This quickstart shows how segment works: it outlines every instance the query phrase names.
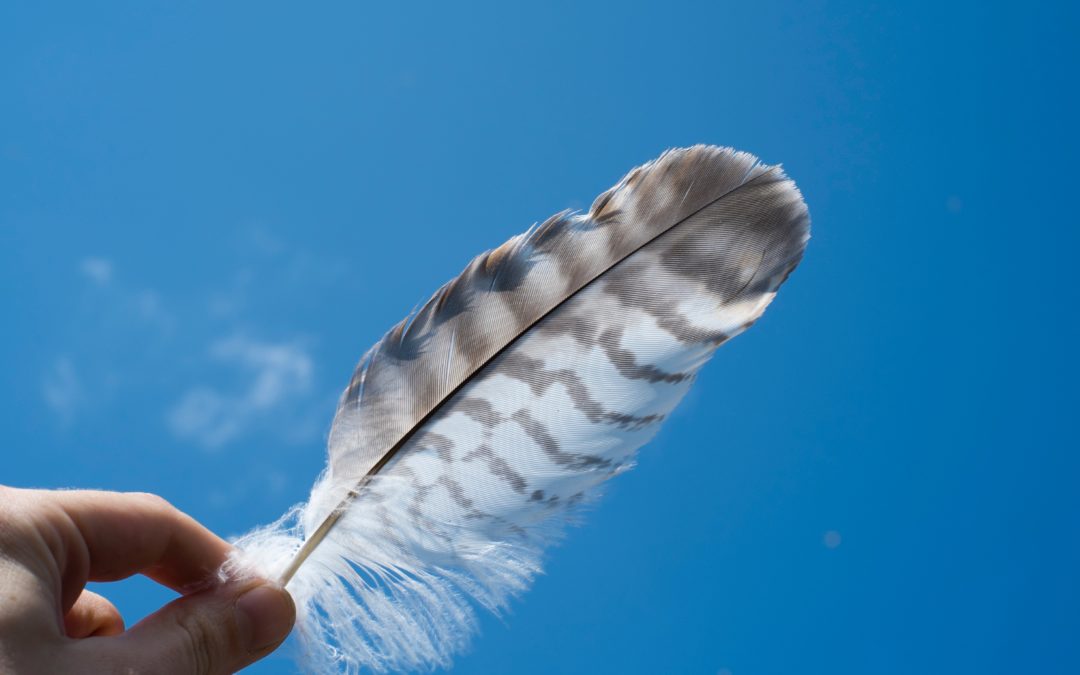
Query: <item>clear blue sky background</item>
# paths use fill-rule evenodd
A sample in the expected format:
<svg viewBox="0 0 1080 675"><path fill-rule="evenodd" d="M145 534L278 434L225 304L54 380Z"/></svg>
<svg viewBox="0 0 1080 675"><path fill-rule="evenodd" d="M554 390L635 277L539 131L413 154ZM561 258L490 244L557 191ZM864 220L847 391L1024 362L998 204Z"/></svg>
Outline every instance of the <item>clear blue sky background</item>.
<svg viewBox="0 0 1080 675"><path fill-rule="evenodd" d="M805 193L815 224L808 255L761 323L720 351L685 404L582 528L551 556L548 571L503 621L490 618L455 673L698 673L731 675L910 673L1080 673L1080 506L1077 449L1076 119L1077 14L1074 3L899 2L425 3L138 3L5 2L0 9L0 415L4 436L0 482L24 486L157 491L223 535L238 534L299 502L324 463L323 444L337 394L368 344L474 256L559 209L585 206L627 170L672 146L703 142L732 145L784 164ZM131 621L169 595L138 579L109 590ZM289 659L277 655L251 672L292 673Z"/></svg>

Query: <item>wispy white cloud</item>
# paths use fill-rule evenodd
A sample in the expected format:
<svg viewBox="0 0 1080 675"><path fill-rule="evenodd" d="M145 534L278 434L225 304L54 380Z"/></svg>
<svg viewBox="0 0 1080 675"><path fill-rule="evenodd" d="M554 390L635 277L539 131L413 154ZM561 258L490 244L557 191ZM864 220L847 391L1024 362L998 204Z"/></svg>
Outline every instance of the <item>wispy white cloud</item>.
<svg viewBox="0 0 1080 675"><path fill-rule="evenodd" d="M106 285L112 280L113 274L113 265L111 261L107 259L99 257L87 257L81 261L79 268L80 272L92 282L100 286Z"/></svg>
<svg viewBox="0 0 1080 675"><path fill-rule="evenodd" d="M194 441L207 448L218 448L241 436L262 422L273 422L275 417L309 395L313 379L313 362L307 351L300 344L263 342L240 336L234 336L215 343L210 350L210 358L241 372L242 384L231 390L202 385L190 388L167 413L167 422L171 431L182 440Z"/></svg>
<svg viewBox="0 0 1080 675"><path fill-rule="evenodd" d="M347 279L347 268L337 258L311 253L299 242L284 239L268 228L255 224L224 234L223 246L232 256L228 265L210 268L163 294L145 278L136 278L120 261L102 253L75 258L73 268L79 288L69 294L68 341L41 361L40 393L43 403L69 425L96 420L140 410L139 420L146 420L187 444L213 449L227 446L261 431L272 434L266 441L277 444L309 443L323 434L337 392L315 390L315 360L304 330L288 325L271 340L261 324L270 316L281 331L293 308L308 308L312 296Z"/></svg>
<svg viewBox="0 0 1080 675"><path fill-rule="evenodd" d="M69 424L84 399L84 389L80 379L70 358L62 355L55 360L43 377L41 385L41 391L45 402L48 406L59 418L63 424Z"/></svg>
<svg viewBox="0 0 1080 675"><path fill-rule="evenodd" d="M168 332L172 330L174 322L172 316L165 306L159 293L155 289L134 287L117 279L116 266L110 259L102 257L86 257L79 262L78 272L90 282L91 290L84 297L84 311L89 310L95 317L109 316L111 325L118 327L143 324Z"/></svg>
<svg viewBox="0 0 1080 675"><path fill-rule="evenodd" d="M237 263L227 280L207 293L206 308L210 315L216 319L229 321L263 312L272 307L277 307L282 301L295 302L298 297L339 285L349 277L349 266L342 259L314 254L295 242L283 239L270 230L258 225L249 225L238 237L235 247L243 253L237 256Z"/></svg>
<svg viewBox="0 0 1080 675"><path fill-rule="evenodd" d="M175 321L156 290L125 285L118 277L115 263L106 257L88 256L78 262L74 269L85 281L84 293L72 293L77 303L69 312L75 336L59 355L43 363L41 393L43 402L67 424L71 424L87 408L101 409L124 386L152 371L154 364L147 363L148 357L174 329Z"/></svg>
<svg viewBox="0 0 1080 675"><path fill-rule="evenodd" d="M153 326L164 333L171 333L174 328L175 322L173 316L165 307L160 295L154 289L144 289L131 294L127 299L134 311L135 315L145 323Z"/></svg>

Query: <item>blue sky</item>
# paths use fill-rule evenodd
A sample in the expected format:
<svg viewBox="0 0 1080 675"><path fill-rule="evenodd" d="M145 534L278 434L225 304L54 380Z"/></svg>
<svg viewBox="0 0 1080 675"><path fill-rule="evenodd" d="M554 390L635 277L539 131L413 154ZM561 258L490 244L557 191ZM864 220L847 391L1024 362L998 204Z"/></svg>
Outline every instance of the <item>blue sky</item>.
<svg viewBox="0 0 1080 675"><path fill-rule="evenodd" d="M5 3L0 10L0 414L6 438L0 482L24 486L157 491L223 535L240 534L301 500L325 461L323 444L335 401L357 359L380 334L477 254L564 207L582 208L630 168L673 146L702 142L736 146L785 165L809 202L815 230L806 259L760 324L722 349L634 471L614 482L607 498L550 558L547 573L503 620L490 618L454 673L703 673L724 675L1080 672L1077 410L1076 153L1077 10L1062 3L667 2L657 3L178 3ZM131 621L169 596L135 579L107 590ZM293 673L287 656L274 656L251 673Z"/></svg>

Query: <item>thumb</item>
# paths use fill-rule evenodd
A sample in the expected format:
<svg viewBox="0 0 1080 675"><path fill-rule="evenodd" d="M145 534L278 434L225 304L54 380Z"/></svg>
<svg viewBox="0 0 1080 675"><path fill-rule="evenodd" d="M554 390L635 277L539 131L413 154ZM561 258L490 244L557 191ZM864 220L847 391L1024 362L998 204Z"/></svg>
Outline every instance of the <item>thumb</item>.
<svg viewBox="0 0 1080 675"><path fill-rule="evenodd" d="M123 635L107 639L109 655L100 655L111 664L134 671L170 675L216 675L232 673L269 654L286 638L295 620L295 607L291 596L276 584L262 582L242 586L228 585L180 598L145 619Z"/></svg>

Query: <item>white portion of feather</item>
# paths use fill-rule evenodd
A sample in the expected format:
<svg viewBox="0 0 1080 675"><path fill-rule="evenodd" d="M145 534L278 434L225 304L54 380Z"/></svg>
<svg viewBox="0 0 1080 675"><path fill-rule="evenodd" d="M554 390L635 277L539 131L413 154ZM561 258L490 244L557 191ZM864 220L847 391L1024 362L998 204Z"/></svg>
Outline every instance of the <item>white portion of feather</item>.
<svg viewBox="0 0 1080 675"><path fill-rule="evenodd" d="M665 173L632 172L605 204L621 205L614 216L605 216L603 203L585 219L559 221L571 236L574 227L635 228L634 213L648 219L668 212L672 196L702 190L692 169L704 165L711 175L738 174L745 183L734 189L724 184L712 201L684 217L685 223L633 250L567 300L545 299L554 308L532 319L503 311L513 303L501 298L493 315L476 315L476 302L461 316L480 337L487 322L515 320L527 327L449 396L362 489L341 518L298 569L289 586L299 609L298 627L308 669L315 672L397 671L445 666L467 643L476 623L473 604L498 612L540 572L542 553L559 535L581 505L598 497L603 481L632 466L637 449L651 438L691 385L694 375L720 344L757 320L799 258L808 235L806 212L795 186L774 169L766 171L732 151L702 148L664 156L657 164ZM331 468L316 483L310 500L275 524L241 538L233 565L275 578L321 523L358 484L355 472L333 472L335 453L352 452L347 432L357 416L340 414L332 437ZM344 398L370 407L372 420L383 420L414 394L388 378L390 353L383 344L365 358L383 369L376 402L369 401L359 373ZM526 251L532 272L551 275L573 267L539 250ZM439 357L441 374L411 374L425 382L468 370L451 357ZM449 344L451 354L462 345L436 333L426 344ZM433 315L417 320L456 330ZM605 243L623 236L613 230L603 235ZM643 183L658 194L640 192Z"/></svg>

